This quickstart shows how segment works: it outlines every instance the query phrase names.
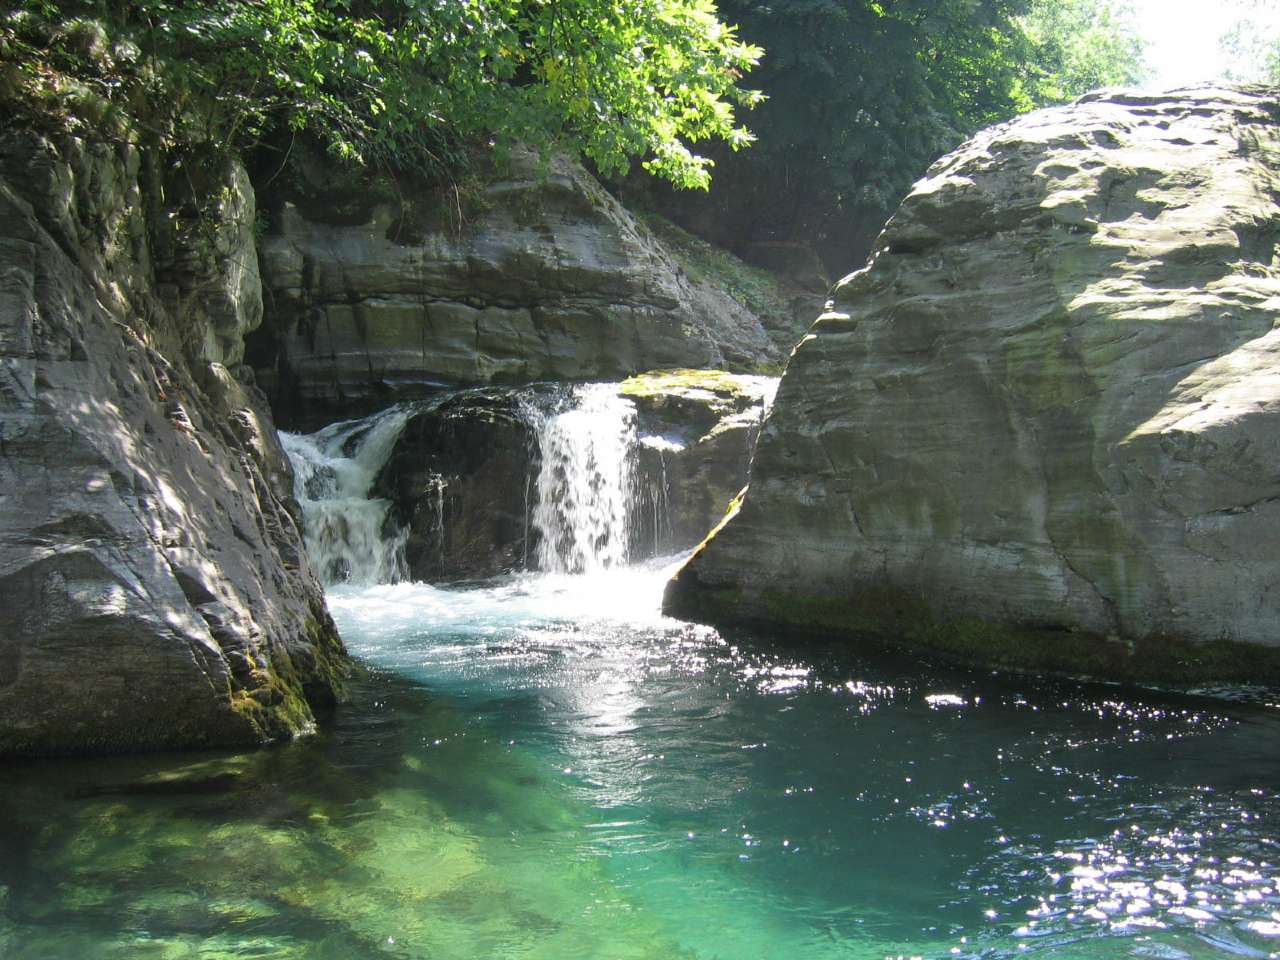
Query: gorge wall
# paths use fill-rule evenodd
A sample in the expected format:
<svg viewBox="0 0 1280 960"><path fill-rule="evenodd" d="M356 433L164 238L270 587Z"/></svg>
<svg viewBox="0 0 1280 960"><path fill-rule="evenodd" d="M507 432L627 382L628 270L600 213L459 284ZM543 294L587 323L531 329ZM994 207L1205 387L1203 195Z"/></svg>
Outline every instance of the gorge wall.
<svg viewBox="0 0 1280 960"><path fill-rule="evenodd" d="M405 186L402 196L378 198L373 191L357 196L324 180L269 190L277 195L261 251L269 318L251 358L278 414L363 411L425 388L569 379L615 380L645 370L669 367L722 367L743 370L779 363L801 331L791 315L763 320L711 277L691 276L666 244L619 203L578 163L558 156L544 169L535 158L516 156L508 167L468 186L465 196L456 189Z"/></svg>
<svg viewBox="0 0 1280 960"><path fill-rule="evenodd" d="M740 508L688 562L667 588L666 612L689 618L810 628L946 650L982 661L1121 677L1250 675L1259 661L1276 665L1276 656L1218 641L1280 647L1280 260L1280 101L1263 88L1195 88L1162 95L1099 94L986 131L932 168L889 222L867 267L842 281L828 310L794 351L757 446L750 488Z"/></svg>
<svg viewBox="0 0 1280 960"><path fill-rule="evenodd" d="M448 227L424 214L426 200L391 209L376 202L340 223L264 190L275 228L264 235L253 183L240 162L218 151L157 149L14 129L0 138L0 754L77 753L258 742L311 730L318 713L335 703L347 662L308 554L294 476L261 384L280 408L315 424L356 405L385 406L407 380L436 398L445 387L626 374L648 366L776 363L795 320L770 327L708 279L695 277L579 166L519 167L483 186L475 221ZM500 416L460 419L447 402L410 422L380 491L395 500L408 560L401 575L439 580L491 575L528 565L523 471L530 470L527 424L502 434ZM736 488L747 464L746 421L691 444L689 471ZM718 492L682 508L678 535L688 543L724 508ZM511 500L520 529L488 515ZM270 359L259 367L246 363L246 343ZM365 532L382 553L381 526Z"/></svg>
<svg viewBox="0 0 1280 960"><path fill-rule="evenodd" d="M121 143L105 144L12 131L0 138L0 754L96 752L219 743L252 743L305 731L338 694L346 657L304 553L291 496L291 475L265 404L242 361L244 334L262 320L262 303L254 241L254 196L239 163L160 155Z"/></svg>

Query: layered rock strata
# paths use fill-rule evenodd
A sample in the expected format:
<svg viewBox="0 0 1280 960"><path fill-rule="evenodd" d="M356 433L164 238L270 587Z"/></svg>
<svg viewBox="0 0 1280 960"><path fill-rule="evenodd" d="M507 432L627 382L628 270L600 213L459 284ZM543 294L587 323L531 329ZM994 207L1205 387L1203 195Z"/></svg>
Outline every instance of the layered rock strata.
<svg viewBox="0 0 1280 960"><path fill-rule="evenodd" d="M158 157L130 146L66 140L56 145L31 134L11 133L0 140L0 754L89 752L261 741L304 731L337 694L346 657L305 557L290 499L291 475L264 403L240 364L244 333L261 321L262 306L253 241L254 199L239 164Z"/></svg>
<svg viewBox="0 0 1280 960"><path fill-rule="evenodd" d="M756 450L750 489L739 510L669 584L665 609L683 617L820 629L949 649L980 660L1114 676L1248 674L1256 661L1276 665L1277 657L1231 644L1280 646L1280 264L1280 105L1271 89L1191 88L1163 95L1099 94L986 131L932 168L884 229L868 267L842 280L831 306L794 352Z"/></svg>
<svg viewBox="0 0 1280 960"><path fill-rule="evenodd" d="M271 330L254 362L279 414L300 399L311 413L322 407L340 413L414 393L413 387L525 383L542 380L614 380L646 369L680 366L753 367L782 359L775 338L794 343L793 337L767 331L761 319L709 280L693 280L653 233L633 217L578 164L559 157L545 170L532 158L518 158L503 177L471 186L467 199L451 191L400 197L394 202L368 202L336 216L323 199L282 203L261 246Z"/></svg>

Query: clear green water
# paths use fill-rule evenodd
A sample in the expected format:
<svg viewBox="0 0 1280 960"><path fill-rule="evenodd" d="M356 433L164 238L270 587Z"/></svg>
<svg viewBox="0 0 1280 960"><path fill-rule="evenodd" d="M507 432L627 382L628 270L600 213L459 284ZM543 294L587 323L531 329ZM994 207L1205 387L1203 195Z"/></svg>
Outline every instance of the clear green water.
<svg viewBox="0 0 1280 960"><path fill-rule="evenodd" d="M655 616L660 570L588 578L533 578L461 593L407 585L334 592L330 600L349 643L369 667L334 724L309 739L256 752L9 764L0 768L0 957L9 958L582 958L726 960L918 957L1161 958L1276 957L1280 948L1280 709L1009 678L717 633Z"/></svg>

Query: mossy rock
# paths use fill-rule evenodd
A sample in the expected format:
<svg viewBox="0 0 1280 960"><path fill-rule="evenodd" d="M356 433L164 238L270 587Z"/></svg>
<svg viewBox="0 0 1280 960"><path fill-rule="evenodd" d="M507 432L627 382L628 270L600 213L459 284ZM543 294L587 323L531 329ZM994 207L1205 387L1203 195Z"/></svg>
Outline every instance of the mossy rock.
<svg viewBox="0 0 1280 960"><path fill-rule="evenodd" d="M705 432L724 419L762 405L774 388L775 381L765 376L730 373L722 370L678 368L641 373L624 380L619 387L619 395L634 402L642 417L657 421L646 426L661 430L671 428L683 434L693 429Z"/></svg>
<svg viewBox="0 0 1280 960"><path fill-rule="evenodd" d="M722 370L679 368L681 369L649 371L629 377L620 384L619 394L635 400L645 400L662 397L683 396L731 401L735 406L746 406L759 401L762 394L761 377L731 373Z"/></svg>

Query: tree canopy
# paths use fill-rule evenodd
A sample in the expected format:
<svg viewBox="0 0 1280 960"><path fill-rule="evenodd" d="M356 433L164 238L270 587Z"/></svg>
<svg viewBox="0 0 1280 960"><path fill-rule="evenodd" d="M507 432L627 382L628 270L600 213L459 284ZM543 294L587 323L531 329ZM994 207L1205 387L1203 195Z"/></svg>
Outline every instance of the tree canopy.
<svg viewBox="0 0 1280 960"><path fill-rule="evenodd" d="M933 160L984 125L1101 85L1136 79L1142 53L1115 0L719 0L597 0L17 0L0 21L0 102L33 115L96 128L113 126L152 141L243 148L282 133L305 131L347 162L447 173L461 162L463 143L491 144L498 151L516 142L581 153L607 176L639 159L650 173L679 187L707 187L713 163L720 165L712 198L667 201L667 212L697 232L737 251L756 241L801 241L822 251L834 272L857 260L906 189ZM769 53L749 79L769 96L750 121L761 143L741 156L735 151L753 139L738 114L763 98L742 86L763 45Z"/></svg>
<svg viewBox="0 0 1280 960"><path fill-rule="evenodd" d="M1141 45L1113 0L721 0L721 16L740 25L743 36L768 48L752 80L769 98L751 119L759 144L739 157L716 150L716 185L709 198L667 197L657 190L652 199L668 216L739 253L748 253L751 244L804 244L820 251L833 275L860 259L895 205L930 163L981 127L1042 105L1067 100L1097 86L1137 81L1141 74Z"/></svg>
<svg viewBox="0 0 1280 960"><path fill-rule="evenodd" d="M761 53L718 20L712 0L257 0L91 0L77 3L20 0L0 25L0 55L6 99L36 110L62 109L66 117L117 122L175 138L241 147L280 127L310 132L346 160L420 166L447 162L438 151L452 139L474 137L579 150L606 172L623 168L637 156L651 172L681 186L707 186L709 162L690 147L715 138L736 149L752 138L735 116L735 108L752 105L759 97L736 84Z"/></svg>
<svg viewBox="0 0 1280 960"><path fill-rule="evenodd" d="M1127 7L1094 0L1036 0L1021 21L1029 47L1024 85L1026 95L1033 106L1062 102L1101 87L1133 84L1143 80L1143 44L1127 20L1131 13Z"/></svg>
<svg viewBox="0 0 1280 960"><path fill-rule="evenodd" d="M1275 15L1280 6L1279 0L1234 0L1233 5L1240 11L1233 27L1218 39L1220 46L1231 62L1226 74L1228 79L1243 82L1261 82L1280 85L1280 34L1275 27Z"/></svg>

